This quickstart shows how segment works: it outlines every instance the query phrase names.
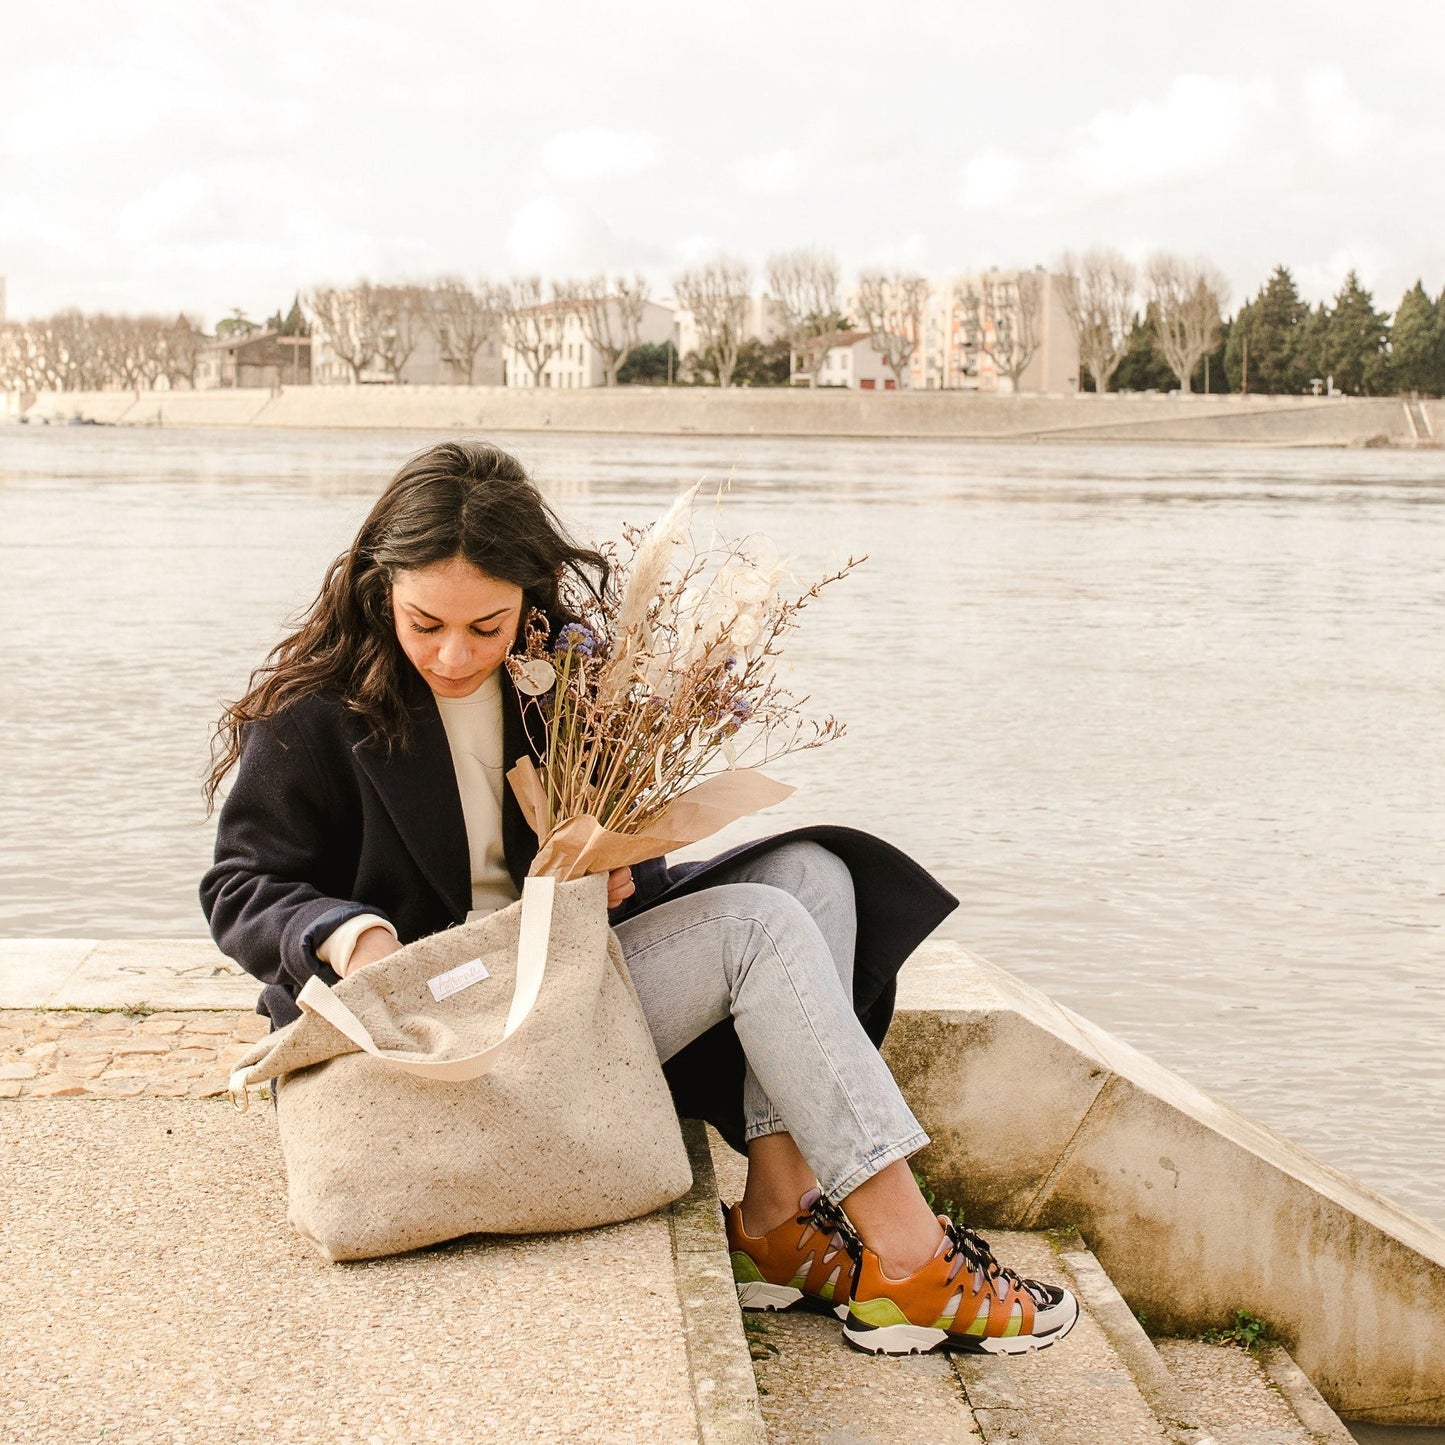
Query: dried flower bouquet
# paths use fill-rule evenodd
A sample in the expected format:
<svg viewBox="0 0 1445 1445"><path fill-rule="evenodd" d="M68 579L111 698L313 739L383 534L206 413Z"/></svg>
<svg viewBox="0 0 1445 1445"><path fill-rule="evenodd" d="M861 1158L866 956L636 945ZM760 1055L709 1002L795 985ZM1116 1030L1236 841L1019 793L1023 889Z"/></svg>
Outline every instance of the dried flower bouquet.
<svg viewBox="0 0 1445 1445"><path fill-rule="evenodd" d="M696 541L695 486L648 530L626 529L627 558L610 548L613 575L602 597L571 598L582 619L550 635L545 617L534 612L526 624L525 649L507 660L511 678L547 742L539 768L524 759L508 777L543 846L533 870L567 878L639 861L708 835L732 820L782 799L792 791L739 762L765 763L789 753L819 746L844 732L838 719L809 720L800 699L776 679L782 639L796 626L799 612L861 561L855 558L807 588L784 591L791 577L767 538Z"/></svg>

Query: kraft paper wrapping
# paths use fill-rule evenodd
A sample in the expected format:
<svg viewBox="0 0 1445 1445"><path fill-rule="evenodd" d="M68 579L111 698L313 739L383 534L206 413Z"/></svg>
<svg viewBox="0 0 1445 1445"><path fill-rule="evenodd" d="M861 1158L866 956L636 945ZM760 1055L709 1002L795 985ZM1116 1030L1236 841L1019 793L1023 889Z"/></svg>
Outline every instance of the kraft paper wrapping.
<svg viewBox="0 0 1445 1445"><path fill-rule="evenodd" d="M779 783L752 769L736 769L714 776L681 794L658 818L648 833L626 834L605 829L591 814L565 820L543 838L540 822L546 815L546 786L531 759L522 758L507 775L525 819L542 841L529 873L568 880L630 866L704 839L737 819L784 800L796 790L791 786Z"/></svg>

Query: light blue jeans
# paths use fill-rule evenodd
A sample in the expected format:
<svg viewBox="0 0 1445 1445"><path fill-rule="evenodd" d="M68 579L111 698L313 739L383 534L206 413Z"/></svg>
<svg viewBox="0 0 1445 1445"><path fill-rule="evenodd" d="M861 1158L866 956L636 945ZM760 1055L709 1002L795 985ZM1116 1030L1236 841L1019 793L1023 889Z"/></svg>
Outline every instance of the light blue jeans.
<svg viewBox="0 0 1445 1445"><path fill-rule="evenodd" d="M661 1059L665 1061L710 1028L731 1016L747 1061L743 1106L746 1139L789 1132L829 1198L841 1199L875 1173L929 1142L854 1012L851 1000L857 917L850 873L840 859L816 843L790 843L718 874L716 884L648 910L618 925L616 931Z"/></svg>

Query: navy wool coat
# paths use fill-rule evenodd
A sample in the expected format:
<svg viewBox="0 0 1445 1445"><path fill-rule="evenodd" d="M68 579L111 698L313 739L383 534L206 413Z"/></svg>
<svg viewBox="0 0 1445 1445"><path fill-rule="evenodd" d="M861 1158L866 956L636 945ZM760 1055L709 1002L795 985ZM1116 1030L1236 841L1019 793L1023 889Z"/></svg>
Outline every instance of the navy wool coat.
<svg viewBox="0 0 1445 1445"><path fill-rule="evenodd" d="M299 1015L295 996L312 974L332 984L338 979L315 948L349 917L368 912L387 918L404 944L464 921L471 905L470 858L460 797L440 712L422 678L406 670L413 739L405 752L368 741L363 724L334 696L317 694L299 701L275 718L248 726L233 784L220 813L214 862L200 885L201 902L218 946L264 984L256 1010L281 1028ZM909 955L958 902L915 862L885 842L850 827L813 826L744 844L706 861L673 864L659 858L633 868L636 892L609 915L614 924L650 907L704 888L722 865L746 860L788 841L813 840L839 856L852 872L858 917L853 1006L875 1046L882 1043L893 1014L896 973ZM730 1020L722 1022L670 1059L664 1068L680 1114L710 1121L735 1148L742 1148L743 1053ZM519 889L539 845L508 787L503 794L503 837L507 865ZM537 748L528 736L518 698L503 672L504 739L507 767Z"/></svg>

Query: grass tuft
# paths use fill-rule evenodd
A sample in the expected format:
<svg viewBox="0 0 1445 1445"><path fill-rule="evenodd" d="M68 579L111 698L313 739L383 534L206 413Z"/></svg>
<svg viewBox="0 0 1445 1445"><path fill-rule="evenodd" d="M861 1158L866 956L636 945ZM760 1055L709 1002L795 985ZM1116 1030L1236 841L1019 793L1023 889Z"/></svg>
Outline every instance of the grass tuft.
<svg viewBox="0 0 1445 1445"><path fill-rule="evenodd" d="M1235 1311L1233 1322L1227 1326L1206 1331L1200 1338L1205 1343L1232 1346L1242 1348L1252 1353L1262 1346L1273 1342L1275 1337L1268 1323L1248 1310L1241 1307Z"/></svg>

